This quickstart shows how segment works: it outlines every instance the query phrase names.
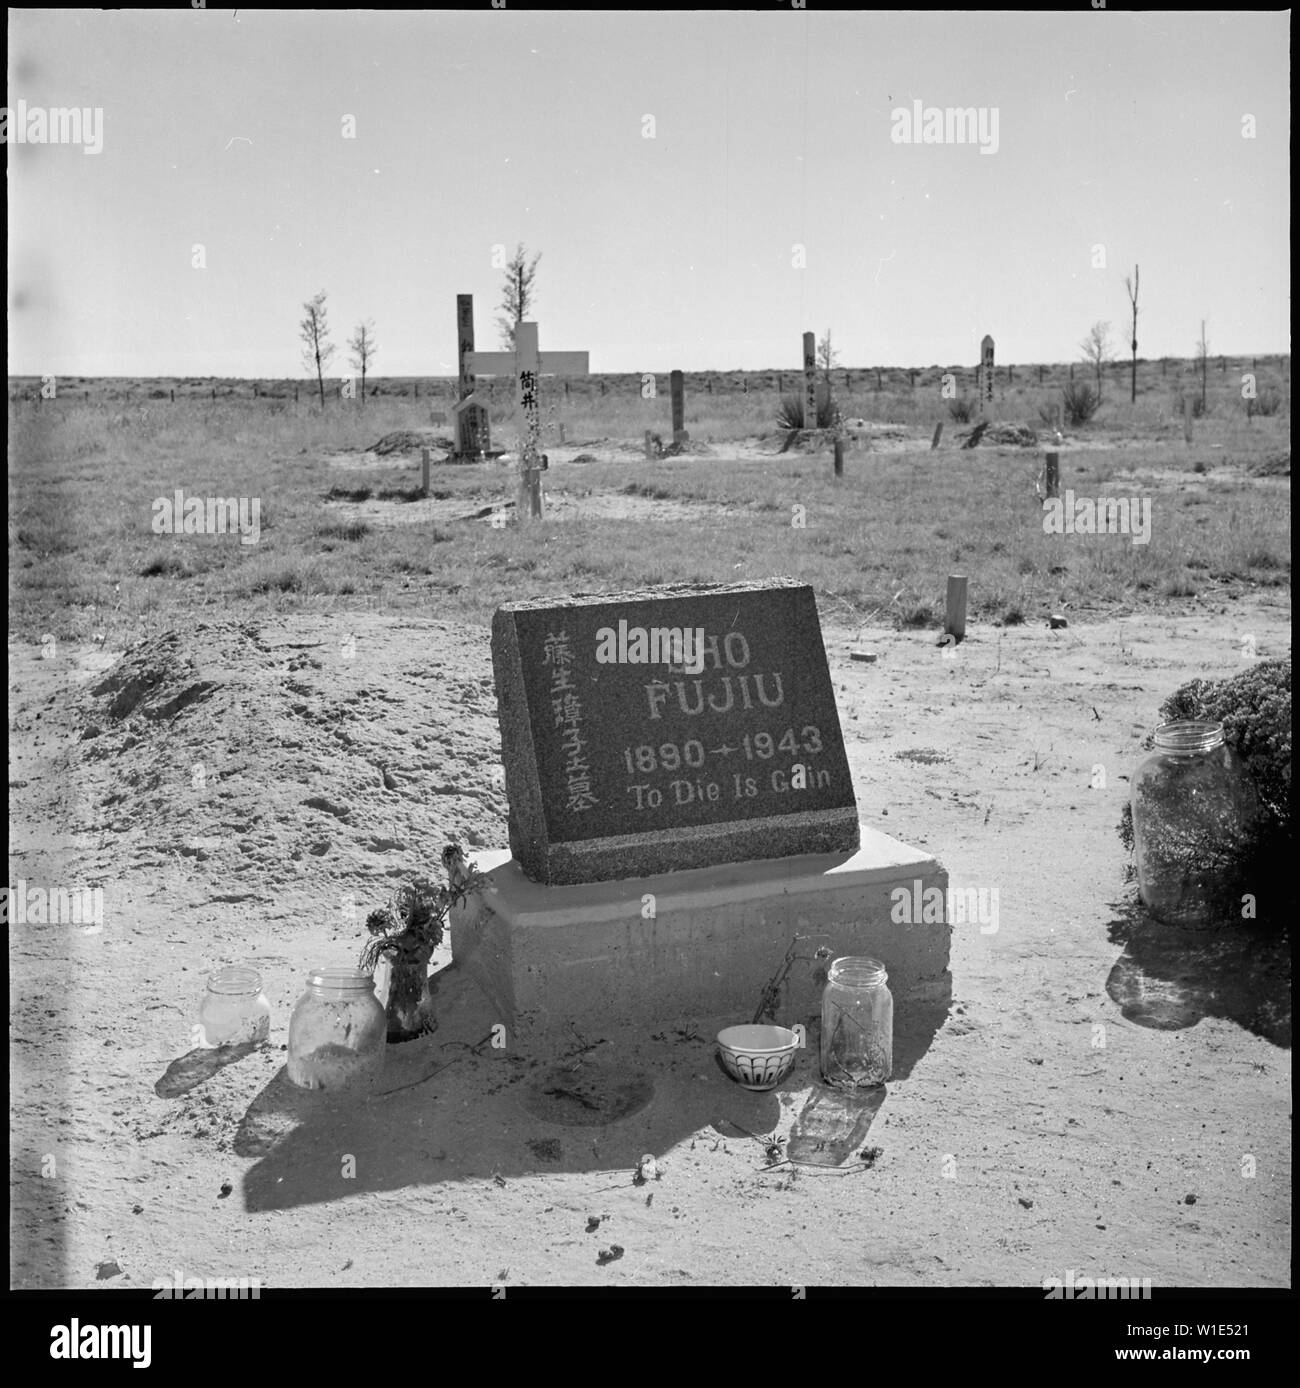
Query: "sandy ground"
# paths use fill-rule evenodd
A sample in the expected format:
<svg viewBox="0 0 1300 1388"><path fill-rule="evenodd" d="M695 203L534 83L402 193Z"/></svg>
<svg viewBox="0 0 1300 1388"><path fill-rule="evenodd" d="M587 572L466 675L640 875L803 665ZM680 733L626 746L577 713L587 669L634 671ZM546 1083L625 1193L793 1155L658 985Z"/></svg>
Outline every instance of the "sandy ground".
<svg viewBox="0 0 1300 1388"><path fill-rule="evenodd" d="M1261 656L1290 649L1284 597L1223 604L1190 602L1171 615L1079 626L978 629L946 660L925 633L825 630L863 820L937 854L956 885L999 889L998 929L958 926L952 944L953 1004L939 1033L918 1047L901 1017L897 1071L868 1136L882 1150L869 1170L765 1169L763 1147L742 1132L784 1135L815 1085L810 1052L775 1094L746 1094L717 1069L710 1037L728 1018L668 1018L653 1036L609 1027L542 1056L472 1048L494 1019L454 968L441 976L438 1032L388 1051L383 1096L351 1109L293 1089L282 1075L288 1016L310 966L356 959L363 916L403 873L433 870L449 832L477 847L505 842L505 812L487 631L389 614L195 626L154 640L114 665L115 652L10 644L11 881L104 885L105 927L10 923L12 1285L147 1287L159 1276L258 1277L264 1286L760 1284L1037 1285L1067 1275L1150 1277L1156 1285L1290 1285L1289 971L1281 942L1258 934L1170 939L1133 913L1115 821L1160 701L1185 678L1239 669L1239 631L1254 631ZM243 959L260 967L275 1016L268 1046L220 1069L184 1056L207 971ZM554 1065L642 1105L617 1121L589 1123L543 1091ZM659 1179L634 1183L637 1158L656 1156Z"/></svg>

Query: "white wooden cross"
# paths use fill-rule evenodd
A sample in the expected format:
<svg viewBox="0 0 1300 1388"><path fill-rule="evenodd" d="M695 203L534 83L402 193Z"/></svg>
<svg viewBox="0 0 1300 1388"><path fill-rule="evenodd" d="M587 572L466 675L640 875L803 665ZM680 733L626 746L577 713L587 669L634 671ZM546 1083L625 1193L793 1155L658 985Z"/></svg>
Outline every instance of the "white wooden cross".
<svg viewBox="0 0 1300 1388"><path fill-rule="evenodd" d="M538 325L534 322L519 322L516 326L515 352L466 352L465 359L466 370L475 375L513 374L516 379L516 397L521 413L521 462L529 503L518 510L522 521L526 512L538 517L542 514L539 476L541 465L538 443L540 435L539 378L542 374L572 376L589 374L589 352L538 352Z"/></svg>

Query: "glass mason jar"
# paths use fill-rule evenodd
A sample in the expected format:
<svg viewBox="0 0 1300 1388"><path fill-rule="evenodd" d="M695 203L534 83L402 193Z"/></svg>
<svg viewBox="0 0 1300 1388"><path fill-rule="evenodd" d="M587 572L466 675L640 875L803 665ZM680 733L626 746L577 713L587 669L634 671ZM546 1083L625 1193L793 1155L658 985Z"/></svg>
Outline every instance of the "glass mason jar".
<svg viewBox="0 0 1300 1388"><path fill-rule="evenodd" d="M231 966L219 969L208 977L206 993L199 1006L196 1045L201 1048L217 1048L225 1046L262 1043L269 1035L271 1007L262 990L260 974L249 966Z"/></svg>
<svg viewBox="0 0 1300 1388"><path fill-rule="evenodd" d="M375 995L373 975L354 968L321 968L309 974L308 989L295 1006L289 1025L287 1071L289 1079L299 1087L322 1090L365 1089L372 1086L382 1066L386 1041L386 1011Z"/></svg>
<svg viewBox="0 0 1300 1388"><path fill-rule="evenodd" d="M1252 784L1237 758L1225 744L1223 724L1218 722L1176 721L1160 725L1155 732L1155 751L1141 765L1132 783L1131 798L1135 855L1141 901L1158 920L1191 928L1211 927L1232 921L1234 890L1239 883L1246 837L1259 804Z"/></svg>
<svg viewBox="0 0 1300 1388"><path fill-rule="evenodd" d="M831 964L822 1000L820 1066L823 1079L830 1085L843 1088L877 1086L888 1080L892 1072L892 1043L893 999L887 984L887 972L881 961L864 957L841 957Z"/></svg>

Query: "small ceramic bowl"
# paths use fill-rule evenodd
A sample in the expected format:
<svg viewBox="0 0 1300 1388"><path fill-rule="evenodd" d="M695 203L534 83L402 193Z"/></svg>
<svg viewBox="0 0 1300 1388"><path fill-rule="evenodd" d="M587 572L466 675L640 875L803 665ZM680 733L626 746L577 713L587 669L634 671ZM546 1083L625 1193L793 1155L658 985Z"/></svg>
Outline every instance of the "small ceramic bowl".
<svg viewBox="0 0 1300 1388"><path fill-rule="evenodd" d="M796 1034L790 1029L772 1025L739 1025L723 1029L717 1036L720 1059L728 1074L745 1088L758 1091L773 1089L786 1078L794 1066L798 1045Z"/></svg>

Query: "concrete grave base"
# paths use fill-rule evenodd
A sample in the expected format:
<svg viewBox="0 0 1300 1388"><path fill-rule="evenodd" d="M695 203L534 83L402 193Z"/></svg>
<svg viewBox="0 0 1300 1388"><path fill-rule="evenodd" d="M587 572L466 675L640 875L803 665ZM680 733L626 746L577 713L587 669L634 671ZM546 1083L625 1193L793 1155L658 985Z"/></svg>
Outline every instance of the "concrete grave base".
<svg viewBox="0 0 1300 1388"><path fill-rule="evenodd" d="M897 1009L910 1003L942 1008L951 997L950 924L913 922L913 906L930 887L947 894L947 873L932 856L864 825L858 851L777 858L588 884L547 886L529 881L507 850L478 852L473 861L492 879L493 889L451 915L452 961L479 985L514 1041L539 1032L590 1028L629 1022L657 1027L722 1013L748 1023L767 983L779 969L796 934L798 959L780 995L777 1020L786 1026L816 1017L828 961L810 957L822 945L834 956L871 955L885 962ZM909 892L907 917L893 920L896 888Z"/></svg>

